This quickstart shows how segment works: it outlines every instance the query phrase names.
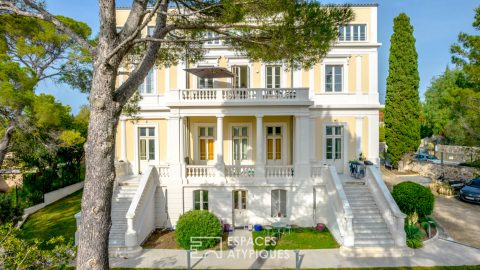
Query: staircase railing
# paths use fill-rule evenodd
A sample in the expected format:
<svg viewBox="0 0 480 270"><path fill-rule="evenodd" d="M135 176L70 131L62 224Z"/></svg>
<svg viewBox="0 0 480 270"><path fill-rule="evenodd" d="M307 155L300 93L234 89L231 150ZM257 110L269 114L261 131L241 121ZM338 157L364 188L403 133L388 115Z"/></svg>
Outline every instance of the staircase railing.
<svg viewBox="0 0 480 270"><path fill-rule="evenodd" d="M140 245L155 228L155 212L154 197L156 188L159 184L157 170L154 166L150 166L141 178L139 185L131 204L126 214L127 224L127 230L125 234L125 245L129 248L139 248Z"/></svg>
<svg viewBox="0 0 480 270"><path fill-rule="evenodd" d="M318 167L312 167L312 175L320 175L324 178L327 192L329 205L336 223L338 226L338 230L344 246L348 247L352 247L354 244L353 219L353 213L338 175L334 166L322 166L322 173L320 173Z"/></svg>
<svg viewBox="0 0 480 270"><path fill-rule="evenodd" d="M383 181L380 172L378 168L374 166L367 166L367 173L366 182L383 217L392 235L395 242L395 246L400 247L406 247L406 235L404 229L404 224L406 216L405 214L401 212L398 206L394 200L390 192Z"/></svg>

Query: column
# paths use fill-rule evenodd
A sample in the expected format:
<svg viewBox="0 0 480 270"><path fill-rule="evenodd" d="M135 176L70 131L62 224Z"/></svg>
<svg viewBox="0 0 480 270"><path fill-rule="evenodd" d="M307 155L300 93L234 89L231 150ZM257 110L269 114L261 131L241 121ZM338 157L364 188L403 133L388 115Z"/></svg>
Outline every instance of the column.
<svg viewBox="0 0 480 270"><path fill-rule="evenodd" d="M264 149L265 139L263 133L263 116L257 116L256 119L256 161L255 176L259 178L264 178L265 176L265 154Z"/></svg>
<svg viewBox="0 0 480 270"><path fill-rule="evenodd" d="M295 131L294 152L295 162L294 166L295 170L295 178L305 178L310 177L310 166L309 162L311 147L308 142L310 142L309 125L309 119L307 115L296 115L295 118Z"/></svg>
<svg viewBox="0 0 480 270"><path fill-rule="evenodd" d="M362 149L363 123L363 117L356 117L356 121L355 126L356 126L355 131L355 139L356 151L355 158L359 158L361 153L362 153Z"/></svg>
<svg viewBox="0 0 480 270"><path fill-rule="evenodd" d="M357 95L361 94L362 88L362 64L361 66L362 57L361 55L357 55L355 59L356 61L355 70L356 68L356 78L355 87L356 93Z"/></svg>
<svg viewBox="0 0 480 270"><path fill-rule="evenodd" d="M225 176L224 172L225 168L224 160L223 141L224 141L223 136L223 120L224 120L223 116L217 116L216 138L215 152L216 162L217 176L219 177L223 177Z"/></svg>
<svg viewBox="0 0 480 270"><path fill-rule="evenodd" d="M176 115L169 117L168 122L168 134L167 139L168 144L167 146L168 150L169 172L171 181L178 181L178 178L182 179L183 173L182 174L181 162L180 160L182 155L181 152L181 143L182 132L180 132L180 117Z"/></svg>
<svg viewBox="0 0 480 270"><path fill-rule="evenodd" d="M126 143L126 120L124 119L120 119L120 125L121 141L120 156L120 160L127 162Z"/></svg>
<svg viewBox="0 0 480 270"><path fill-rule="evenodd" d="M185 132L184 121L184 117L179 117L179 163L183 165L185 165Z"/></svg>
<svg viewBox="0 0 480 270"><path fill-rule="evenodd" d="M309 148L310 152L310 161L311 163L315 163L316 161L316 154L317 150L316 141L316 119L314 116L310 116L309 120L310 120L309 130L310 130L309 134L310 138L310 142L309 140L310 146Z"/></svg>

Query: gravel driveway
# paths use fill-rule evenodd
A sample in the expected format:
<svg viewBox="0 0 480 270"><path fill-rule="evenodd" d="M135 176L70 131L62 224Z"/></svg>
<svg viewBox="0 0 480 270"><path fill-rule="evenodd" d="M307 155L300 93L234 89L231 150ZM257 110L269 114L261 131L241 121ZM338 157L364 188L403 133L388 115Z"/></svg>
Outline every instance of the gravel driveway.
<svg viewBox="0 0 480 270"><path fill-rule="evenodd" d="M448 198L435 195L435 204L433 216L445 230L449 237L458 242L478 248L480 248L480 205L476 205L463 202L455 198ZM391 191L393 185L397 184L404 181L411 181L426 185L431 179L420 176L412 176L396 175L389 171L382 169L383 177L385 182Z"/></svg>

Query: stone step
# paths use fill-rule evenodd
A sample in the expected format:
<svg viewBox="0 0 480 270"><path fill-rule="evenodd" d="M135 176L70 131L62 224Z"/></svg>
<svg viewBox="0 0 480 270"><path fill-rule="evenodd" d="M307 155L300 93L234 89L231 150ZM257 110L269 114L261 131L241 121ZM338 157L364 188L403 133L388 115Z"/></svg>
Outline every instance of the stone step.
<svg viewBox="0 0 480 270"><path fill-rule="evenodd" d="M386 239L378 239L374 238L362 239L355 237L354 244L354 245L359 247L364 246L364 247L371 246L379 247L380 246L388 246L388 245L392 246L394 245L394 241L392 238Z"/></svg>
<svg viewBox="0 0 480 270"><path fill-rule="evenodd" d="M379 216L356 216L354 215L353 223L355 224L359 224L378 223L383 223L385 222L382 216L378 215Z"/></svg>
<svg viewBox="0 0 480 270"><path fill-rule="evenodd" d="M353 230L356 238L357 234L391 234L386 226L375 228L357 228L354 226Z"/></svg>
<svg viewBox="0 0 480 270"><path fill-rule="evenodd" d="M355 240L363 240L380 239L391 239L393 240L392 236L387 232L384 233L378 232L374 233L356 233L355 236Z"/></svg>
<svg viewBox="0 0 480 270"><path fill-rule="evenodd" d="M360 215L358 214L363 214L367 215L372 214L376 215L376 214L380 215L378 208L352 208L352 211L355 217L355 214Z"/></svg>
<svg viewBox="0 0 480 270"><path fill-rule="evenodd" d="M354 201L349 201L349 203L352 208L360 206L370 206L377 207L376 202L373 200L356 200Z"/></svg>
<svg viewBox="0 0 480 270"><path fill-rule="evenodd" d="M354 223L353 226L354 230L357 229L371 229L371 230L387 228L387 224L386 226L385 222L373 222L371 223Z"/></svg>
<svg viewBox="0 0 480 270"><path fill-rule="evenodd" d="M347 193L347 199L349 202L352 201L374 201L373 197L370 194L366 195L359 196L355 195L348 195Z"/></svg>

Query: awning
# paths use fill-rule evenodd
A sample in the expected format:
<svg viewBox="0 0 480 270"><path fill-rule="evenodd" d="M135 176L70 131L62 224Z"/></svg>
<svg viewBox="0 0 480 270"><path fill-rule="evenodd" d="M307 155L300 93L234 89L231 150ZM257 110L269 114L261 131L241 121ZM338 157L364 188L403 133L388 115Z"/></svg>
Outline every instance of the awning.
<svg viewBox="0 0 480 270"><path fill-rule="evenodd" d="M185 71L197 76L201 78L233 78L234 74L227 69L222 67L201 67L197 68L192 68L184 69Z"/></svg>

